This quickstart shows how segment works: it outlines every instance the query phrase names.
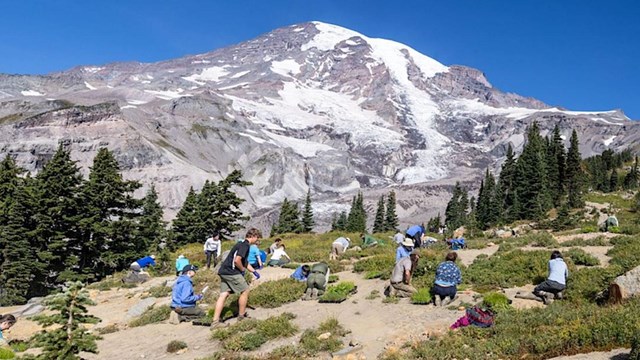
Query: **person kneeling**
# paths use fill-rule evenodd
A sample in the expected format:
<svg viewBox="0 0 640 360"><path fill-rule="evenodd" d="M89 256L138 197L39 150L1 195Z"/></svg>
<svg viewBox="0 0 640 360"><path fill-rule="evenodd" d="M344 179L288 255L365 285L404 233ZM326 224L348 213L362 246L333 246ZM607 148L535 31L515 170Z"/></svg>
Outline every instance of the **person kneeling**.
<svg viewBox="0 0 640 360"><path fill-rule="evenodd" d="M198 269L195 265L187 265L182 270L182 275L178 277L173 287L172 294L172 301L170 306L173 311L171 312L169 322L172 324L177 324L183 321L190 321L204 316L206 312L196 305L196 302L202 299L204 294L209 287L204 288L202 294L194 295L194 291L192 279Z"/></svg>
<svg viewBox="0 0 640 360"><path fill-rule="evenodd" d="M405 257L399 260L394 267L390 280L390 284L385 292L387 296L404 297L409 297L417 291L411 284L412 275L418 265L419 256L415 250L407 257Z"/></svg>
<svg viewBox="0 0 640 360"><path fill-rule="evenodd" d="M330 270L327 264L322 262L312 266L310 273L307 279L307 288L304 296L302 300L310 300L315 299L324 294L330 273Z"/></svg>
<svg viewBox="0 0 640 360"><path fill-rule="evenodd" d="M452 302L456 297L457 287L462 281L460 270L455 263L457 256L457 252L451 252L447 254L444 262L440 263L436 271L436 274L434 286L434 304L437 306L445 306Z"/></svg>

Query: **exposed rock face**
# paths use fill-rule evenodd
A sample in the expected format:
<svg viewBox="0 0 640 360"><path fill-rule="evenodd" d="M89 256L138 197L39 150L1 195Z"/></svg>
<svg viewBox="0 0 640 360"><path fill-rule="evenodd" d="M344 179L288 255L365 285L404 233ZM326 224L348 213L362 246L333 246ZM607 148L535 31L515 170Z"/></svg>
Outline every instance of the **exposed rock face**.
<svg viewBox="0 0 640 360"><path fill-rule="evenodd" d="M346 209L354 192L366 188L367 206L373 208L379 196L388 192L389 185L396 188L401 224L424 221L444 210L451 186L457 179L473 184L486 167L497 169L510 142L517 151L523 145L526 127L537 120L544 135L558 123L567 140L573 128L582 136L581 153L586 157L608 148L619 150L640 140L640 127L619 111L597 112L576 112L550 107L540 101L496 90L479 70L461 66L446 66L404 45L388 40L376 39L336 26L315 22L281 28L247 42L207 53L152 64L118 63L101 66L84 66L44 76L0 75L0 154L10 153L29 171L38 172L61 142L70 147L73 156L86 171L100 146L113 149L126 177L155 185L170 218L179 209L190 186L199 189L206 179L218 180L239 168L254 185L239 192L247 201L246 210L254 215L253 223L265 229L271 226L275 208L286 198L301 201L311 188L320 231L324 229L332 212Z"/></svg>
<svg viewBox="0 0 640 360"><path fill-rule="evenodd" d="M615 302L618 302L624 299L640 295L640 266L633 269L625 274L617 277L611 285L609 291L610 295L610 299Z"/></svg>

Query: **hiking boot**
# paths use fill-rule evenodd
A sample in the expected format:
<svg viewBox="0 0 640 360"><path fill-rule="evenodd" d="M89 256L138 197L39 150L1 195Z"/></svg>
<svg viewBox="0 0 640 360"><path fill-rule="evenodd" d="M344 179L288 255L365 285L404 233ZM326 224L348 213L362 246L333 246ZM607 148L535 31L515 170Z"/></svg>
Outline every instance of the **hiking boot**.
<svg viewBox="0 0 640 360"><path fill-rule="evenodd" d="M305 293L302 298L303 301L306 301L311 299L311 296L312 290L313 289L310 288L306 289Z"/></svg>
<svg viewBox="0 0 640 360"><path fill-rule="evenodd" d="M434 300L434 304L437 308L438 307L442 306L442 300L440 296L436 295Z"/></svg>
<svg viewBox="0 0 640 360"><path fill-rule="evenodd" d="M175 325L179 324L181 319L180 320L180 315L175 312L176 311L171 311L169 319L169 323Z"/></svg>

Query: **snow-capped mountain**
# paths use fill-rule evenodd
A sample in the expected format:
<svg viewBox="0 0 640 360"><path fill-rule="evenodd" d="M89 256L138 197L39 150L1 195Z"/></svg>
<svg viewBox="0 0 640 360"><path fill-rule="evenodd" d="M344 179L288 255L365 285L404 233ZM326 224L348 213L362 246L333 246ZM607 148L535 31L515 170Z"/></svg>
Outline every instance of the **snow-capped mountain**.
<svg viewBox="0 0 640 360"><path fill-rule="evenodd" d="M44 76L0 75L0 117L2 153L14 153L22 166L36 172L61 141L69 144L73 155L86 169L99 147L106 146L114 151L127 177L155 184L170 215L178 209L191 185L198 189L206 179L219 179L234 169L241 169L254 185L241 192L257 222L267 227L270 210L285 198L300 200L311 188L317 213L329 217L333 211L345 209L353 193L362 188L372 203L392 187L397 189L399 212L402 222L421 221L444 209L450 185L457 180L473 182L486 167L497 168L509 142L518 150L522 146L526 127L536 119L545 133L558 123L567 139L574 128L581 134L583 157L608 149L622 149L639 140L640 128L620 111L586 112L570 111L493 88L480 71L462 66L446 66L398 42L372 38L338 26L312 22L281 28L244 43L203 54L155 63L117 63L100 66L84 66Z"/></svg>

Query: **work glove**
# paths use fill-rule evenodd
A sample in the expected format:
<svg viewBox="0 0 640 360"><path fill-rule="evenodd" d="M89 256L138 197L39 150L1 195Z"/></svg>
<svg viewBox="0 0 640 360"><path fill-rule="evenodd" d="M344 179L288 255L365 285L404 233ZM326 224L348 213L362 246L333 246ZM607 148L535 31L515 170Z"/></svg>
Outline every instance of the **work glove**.
<svg viewBox="0 0 640 360"><path fill-rule="evenodd" d="M260 273L259 275L258 271L254 271L253 274L255 277L257 279L255 280L260 279Z"/></svg>

